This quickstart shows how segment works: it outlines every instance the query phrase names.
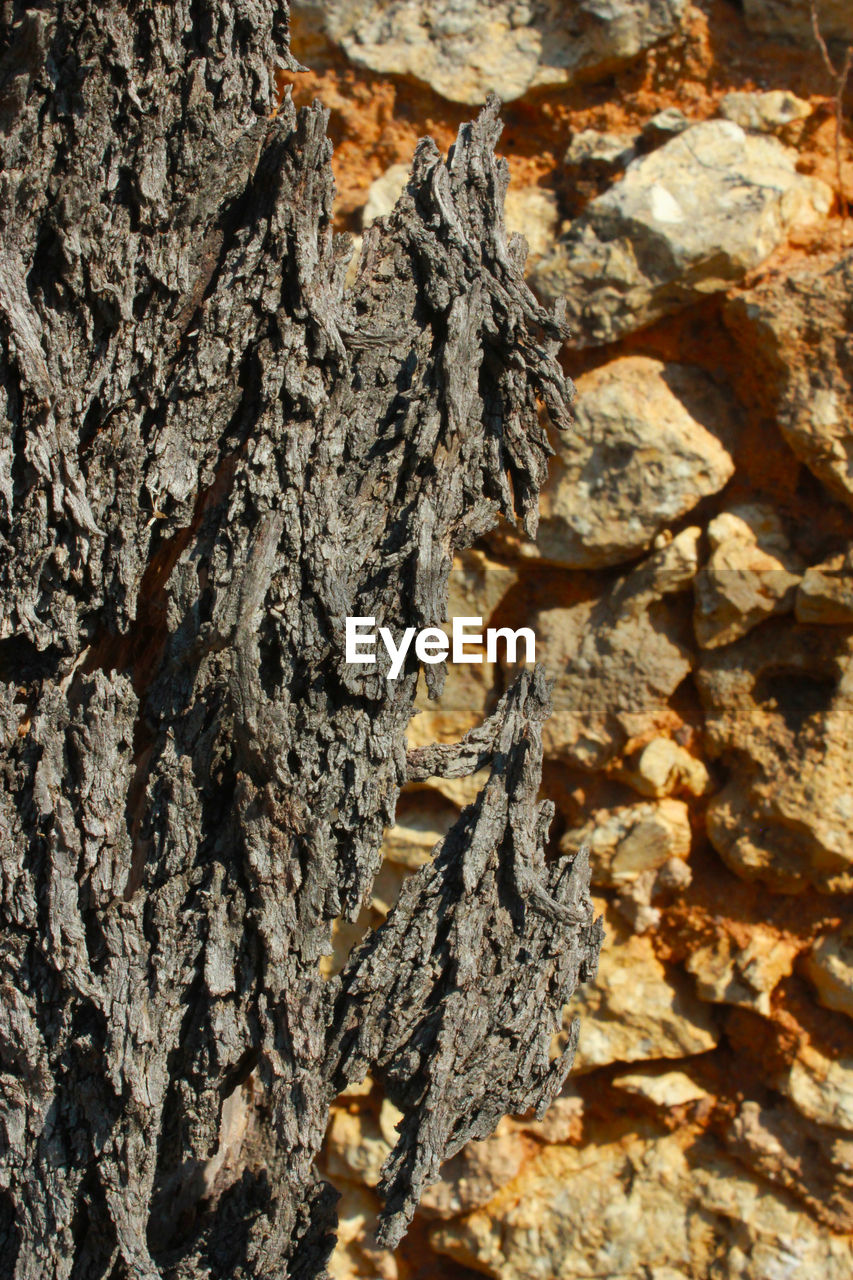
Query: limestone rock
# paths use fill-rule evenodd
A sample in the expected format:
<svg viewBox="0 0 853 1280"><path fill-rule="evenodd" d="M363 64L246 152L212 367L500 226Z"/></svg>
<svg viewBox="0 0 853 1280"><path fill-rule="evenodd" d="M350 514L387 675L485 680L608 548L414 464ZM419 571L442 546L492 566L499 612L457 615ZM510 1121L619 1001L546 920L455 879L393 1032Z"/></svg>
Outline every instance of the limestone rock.
<svg viewBox="0 0 853 1280"><path fill-rule="evenodd" d="M542 729L546 753L563 757L582 768L599 769L623 749L627 741L664 717L668 698L691 668L692 658L686 644L687 630L676 608L663 598L688 587L696 571L699 530L690 527L615 583L604 596L595 601L540 611L532 623L548 670L557 680L552 695L554 712Z"/></svg>
<svg viewBox="0 0 853 1280"><path fill-rule="evenodd" d="M589 128L581 131L573 136L564 156L564 166L571 171L577 170L582 171L589 166L599 168L603 172L612 173L625 167L636 155L636 143L634 137L630 135L611 133Z"/></svg>
<svg viewBox="0 0 853 1280"><path fill-rule="evenodd" d="M369 1111L336 1108L332 1114L327 1140L327 1165L330 1175L334 1178L355 1179L370 1187L376 1187L380 1180L382 1165L392 1149L392 1143L383 1135L378 1122Z"/></svg>
<svg viewBox="0 0 853 1280"><path fill-rule="evenodd" d="M394 164L371 183L362 212L362 228L366 230L377 218L386 217L391 213L400 195L406 186L410 175L410 167L405 164Z"/></svg>
<svg viewBox="0 0 853 1280"><path fill-rule="evenodd" d="M458 815L458 811L455 806L439 802L430 804L426 802L416 806L408 806L395 823L386 832L382 847L383 857L400 866L413 870L429 861L433 850L438 842L442 840Z"/></svg>
<svg viewBox="0 0 853 1280"><path fill-rule="evenodd" d="M663 1058L678 1058L712 1049L719 1039L716 1023L709 1007L691 993L689 981L676 971L668 969L656 956L650 938L630 934L611 908L605 915L606 941L601 954L597 980L576 994L563 1020L567 1032L571 1016L581 1015L581 1031L574 1071L581 1073L614 1062L631 1062Z"/></svg>
<svg viewBox="0 0 853 1280"><path fill-rule="evenodd" d="M826 1007L844 1013L853 1019L853 925L848 925L837 932L825 935L818 939L804 961L804 970L816 990L818 1000Z"/></svg>
<svg viewBox="0 0 853 1280"><path fill-rule="evenodd" d="M792 972L794 962L799 950L799 944L779 936L777 931L756 924L750 931L750 939L741 949L727 933L717 936L714 941L693 951L686 963L687 970L696 977L696 993L704 1000L741 1005L752 1008L766 1017L771 1013L770 996L780 980Z"/></svg>
<svg viewBox="0 0 853 1280"><path fill-rule="evenodd" d="M677 30L686 8L685 0L613 0L604 7L595 0L573 0L568 5L551 0L493 0L488 5L478 0L387 0L331 0L324 7L326 33L355 62L379 72L413 75L453 102L480 104L493 89L505 102L521 96L530 88L608 74Z"/></svg>
<svg viewBox="0 0 853 1280"><path fill-rule="evenodd" d="M853 742L849 730L853 708L853 636L842 630L800 627L782 619L769 622L737 643L707 653L696 678L705 709L709 747L730 767L730 781L712 800L708 812L708 833L714 845L737 875L762 880L781 891L796 891L810 883L827 892L853 891Z"/></svg>
<svg viewBox="0 0 853 1280"><path fill-rule="evenodd" d="M480 1141L471 1141L456 1155L443 1165L440 1180L428 1188L421 1198L420 1211L427 1217L447 1218L483 1205L490 1201L497 1191L516 1176L528 1151L528 1145L515 1122L504 1118L492 1136Z"/></svg>
<svg viewBox="0 0 853 1280"><path fill-rule="evenodd" d="M564 1087L564 1094L554 1100L542 1119L516 1122L524 1132L533 1136L546 1143L565 1143L580 1144L583 1138L583 1127L584 1105L583 1099L572 1091L573 1086L568 1085Z"/></svg>
<svg viewBox="0 0 853 1280"><path fill-rule="evenodd" d="M853 1131L853 1058L829 1059L812 1045L803 1045L800 1049L787 1075L775 1083L787 1095L802 1114L822 1125Z"/></svg>
<svg viewBox="0 0 853 1280"><path fill-rule="evenodd" d="M767 389L779 427L793 452L840 500L853 507L853 291L853 251L839 257L833 254L772 279L728 302L723 317L755 367L755 373Z"/></svg>
<svg viewBox="0 0 853 1280"><path fill-rule="evenodd" d="M789 1107L762 1107L756 1101L747 1100L741 1104L731 1125L724 1127L724 1138L729 1151L762 1176L796 1195L819 1221L836 1232L853 1232L853 1141L836 1131L826 1129L803 1117Z"/></svg>
<svg viewBox="0 0 853 1280"><path fill-rule="evenodd" d="M629 759L619 772L620 777L642 795L654 797L662 797L685 791L695 796L704 795L710 788L710 776L703 761L669 738L656 737L641 749L635 759Z"/></svg>
<svg viewBox="0 0 853 1280"><path fill-rule="evenodd" d="M813 50L815 42L810 16L810 7L799 0L744 0L744 15L749 29L762 35L792 40ZM820 28L824 38L830 41L853 42L853 17L848 0L818 0L817 6Z"/></svg>
<svg viewBox="0 0 853 1280"><path fill-rule="evenodd" d="M370 1247L369 1241L378 1219L379 1199L364 1186L349 1182L341 1182L338 1188L341 1197L337 1205L338 1219L338 1240L327 1265L330 1280L359 1280L369 1276L371 1280L398 1280L399 1274L398 1262L390 1251Z"/></svg>
<svg viewBox="0 0 853 1280"><path fill-rule="evenodd" d="M825 184L796 172L797 155L774 138L746 133L731 121L717 120L695 124L651 153L631 162L623 178L589 205L533 273L532 285L546 298L568 297L568 318L579 346L605 344L739 281L783 243L794 226L811 225L831 208L832 192Z"/></svg>
<svg viewBox="0 0 853 1280"><path fill-rule="evenodd" d="M702 404L702 417L718 426L727 423L727 408L701 371L640 356L624 356L577 379L576 431L560 439L547 482L541 493L538 547L545 557L573 568L594 568L622 563L648 548L659 531L691 510L701 499L722 489L734 471L733 460L717 438L691 413L688 405Z"/></svg>
<svg viewBox="0 0 853 1280"><path fill-rule="evenodd" d="M613 1086L624 1091L646 1099L663 1108L681 1107L696 1102L703 1101L709 1097L708 1092L685 1072L678 1070L660 1072L654 1068L642 1070L615 1076L612 1081Z"/></svg>
<svg viewBox="0 0 853 1280"><path fill-rule="evenodd" d="M486 1208L432 1230L432 1245L462 1263L499 1280L557 1280L596 1276L619 1280L643 1276L651 1280L692 1280L713 1276L715 1280L766 1280L820 1275L821 1280L848 1280L853 1264L853 1239L833 1235L764 1181L747 1175L741 1166L688 1126L663 1136L646 1126L618 1141L590 1142L582 1148L555 1145L534 1156Z"/></svg>
<svg viewBox="0 0 853 1280"><path fill-rule="evenodd" d="M636 879L642 872L659 869L671 858L686 859L690 853L691 833L688 806L680 800L664 799L656 803L643 803L612 810L595 811L584 826L568 830L561 839L561 850L569 854L585 844L589 847L592 884L612 886Z"/></svg>
<svg viewBox="0 0 853 1280"><path fill-rule="evenodd" d="M653 145L658 145L683 132L690 127L691 121L681 110L675 107L661 109L642 126L642 136L645 140Z"/></svg>
<svg viewBox="0 0 853 1280"><path fill-rule="evenodd" d="M809 117L812 112L811 104L788 91L772 90L765 92L730 92L722 98L719 109L720 115L738 125L745 130L768 133L779 132Z"/></svg>
<svg viewBox="0 0 853 1280"><path fill-rule="evenodd" d="M806 570L797 590L795 609L797 620L801 622L822 625L853 625L853 548Z"/></svg>
<svg viewBox="0 0 853 1280"><path fill-rule="evenodd" d="M748 504L723 512L709 523L708 532L711 554L694 581L695 600L694 625L698 642L704 648L714 648L731 643L773 614L793 610L801 565L791 551L774 509L758 504Z"/></svg>

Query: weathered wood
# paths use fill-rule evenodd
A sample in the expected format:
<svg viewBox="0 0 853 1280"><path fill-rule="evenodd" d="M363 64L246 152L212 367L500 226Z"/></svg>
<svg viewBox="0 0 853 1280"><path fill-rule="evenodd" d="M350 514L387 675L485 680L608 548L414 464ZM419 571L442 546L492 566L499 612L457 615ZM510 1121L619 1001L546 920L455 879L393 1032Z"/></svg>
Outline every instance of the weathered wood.
<svg viewBox="0 0 853 1280"><path fill-rule="evenodd" d="M344 617L367 614L396 632L443 618L452 553L514 510L532 531L549 447L536 413L541 398L558 426L568 426L570 388L554 358L563 325L539 307L522 280L523 242L506 239L501 213L508 168L495 158L497 103L464 128L446 164L430 141L419 144L409 186L392 218L367 233L355 287L344 290L349 244L330 229L333 191L323 108L275 110L274 68L291 66L285 6L270 0L134 5L55 0L36 11L6 3L0 28L0 392L4 408L0 466L0 712L2 716L0 1106L3 1124L0 1274L18 1277L320 1277L334 1235L334 1196L313 1171L335 1089L370 1068L407 1111L399 1148L388 1162L386 1239L396 1241L439 1161L510 1111L547 1104L569 1064L547 1065L547 1043L561 1004L594 964L597 947L582 858L570 868L543 866L548 811L538 803L543 677L523 675L486 733L492 780L374 938L328 983L317 971L335 917L356 915L372 889L382 836L407 773L405 738L418 672L411 654L399 680L344 663ZM223 1102L251 1076L257 1083L258 1135L230 1179L210 1190L205 1173L218 1148Z"/></svg>

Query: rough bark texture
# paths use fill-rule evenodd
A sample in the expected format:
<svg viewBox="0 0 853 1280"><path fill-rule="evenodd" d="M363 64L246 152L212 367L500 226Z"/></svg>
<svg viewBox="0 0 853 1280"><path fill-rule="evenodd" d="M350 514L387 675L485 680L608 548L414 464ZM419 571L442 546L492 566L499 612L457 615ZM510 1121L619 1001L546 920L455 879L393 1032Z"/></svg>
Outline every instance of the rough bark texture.
<svg viewBox="0 0 853 1280"><path fill-rule="evenodd" d="M547 867L542 854L550 810L537 801L547 692L541 673L524 674L474 741L407 764L404 740L419 672L411 657L398 681L344 663L344 616L368 615L395 631L442 620L452 553L514 510L532 533L549 446L537 418L537 399L566 427L570 389L554 357L563 325L538 305L523 283L524 242L505 238L501 210L509 175L492 151L499 133L495 102L462 131L447 164L428 140L419 145L408 190L394 216L367 235L355 287L343 289L349 243L331 233L332 183L323 109L276 108L275 67L288 66L286 6L267 0L122 4L55 0L36 9L7 1L0 11L0 386L4 423L0 457L0 706L3 722L0 894L3 922L0 1076L3 1200L0 1210L0 1275L31 1277L319 1277L334 1236L334 1194L313 1171L334 1094L370 1068L406 1112L399 1144L386 1166L387 1241L399 1239L422 1188L468 1137L487 1134L504 1111L546 1107L570 1066L571 1051L549 1066L547 1049L563 1003L598 955L584 863ZM408 772L470 771L491 760L491 780L380 929L330 982L317 971L336 917L355 917L377 874L380 841ZM252 1078L258 1123L240 1166L215 1181L226 1103Z"/></svg>

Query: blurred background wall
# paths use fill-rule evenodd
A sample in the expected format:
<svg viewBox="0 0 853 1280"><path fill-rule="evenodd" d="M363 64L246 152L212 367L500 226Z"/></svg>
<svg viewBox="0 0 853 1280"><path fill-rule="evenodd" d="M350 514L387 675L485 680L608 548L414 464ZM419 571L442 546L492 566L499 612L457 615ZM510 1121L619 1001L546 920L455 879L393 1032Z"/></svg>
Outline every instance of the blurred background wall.
<svg viewBox="0 0 853 1280"><path fill-rule="evenodd" d="M501 151L510 165L506 225L527 238L529 285L545 301L565 294L572 334L563 358L578 387L575 436L558 440L535 545L505 526L457 564L449 614L479 614L493 625L533 625L554 687L555 714L548 728L545 792L557 802L552 855L588 844L606 938L599 975L566 1015L582 1015L581 1049L569 1086L543 1122L512 1118L453 1160L426 1197L413 1230L393 1257L371 1246L377 1183L398 1116L373 1082L335 1104L324 1161L341 1194L341 1237L331 1274L392 1280L484 1274L503 1280L597 1277L613 1280L851 1280L853 1265L853 219L851 95L836 97L853 31L852 0L818 0L818 42L807 0L335 0L326 5L294 4L294 52L311 71L289 77L297 103L317 97L330 109L340 228L360 239L372 220L390 215L419 137L429 132L444 149L493 88L505 102ZM402 798L371 908L358 925L339 929L334 969L360 932L384 918L406 874L423 862L472 789L467 780L410 789ZM486 663L450 669L445 695L414 718L409 744L458 738L491 708L509 673Z"/></svg>

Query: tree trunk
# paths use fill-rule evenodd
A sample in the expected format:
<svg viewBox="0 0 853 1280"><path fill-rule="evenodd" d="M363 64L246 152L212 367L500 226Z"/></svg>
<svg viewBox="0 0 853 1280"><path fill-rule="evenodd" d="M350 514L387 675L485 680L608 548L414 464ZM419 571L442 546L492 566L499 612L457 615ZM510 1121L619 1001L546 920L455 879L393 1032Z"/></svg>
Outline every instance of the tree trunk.
<svg viewBox="0 0 853 1280"><path fill-rule="evenodd" d="M464 128L446 164L428 139L418 146L410 183L392 218L367 233L355 286L344 289L349 242L331 232L333 187L323 109L276 106L275 69L290 68L286 6L277 0L43 1L39 8L6 0L0 22L0 343L0 536L0 712L3 724L0 897L3 919L0 1090L3 1201L0 1205L0 1275L31 1278L321 1277L334 1238L334 1193L313 1170L333 1097L370 1069L404 1113L399 1144L385 1166L383 1240L396 1243L441 1162L508 1112L546 1107L568 1072L572 1051L549 1063L549 1037L574 986L594 969L600 935L588 899L585 860L546 865L543 850L551 808L537 799L547 687L540 670L522 674L488 723L459 745L405 754L419 663L410 655L399 680L344 661L344 618L369 615L395 633L443 619L452 554L515 509L531 531L549 450L536 410L543 399L556 425L567 426L570 389L554 357L564 330L523 284L524 242L506 239L501 215L508 168L495 158L497 103ZM336 917L354 918L372 890L384 831L406 778L469 773L491 762L491 778L389 916L332 980L318 971ZM241 1158L223 1166L221 1137L235 1099L243 1098Z"/></svg>

